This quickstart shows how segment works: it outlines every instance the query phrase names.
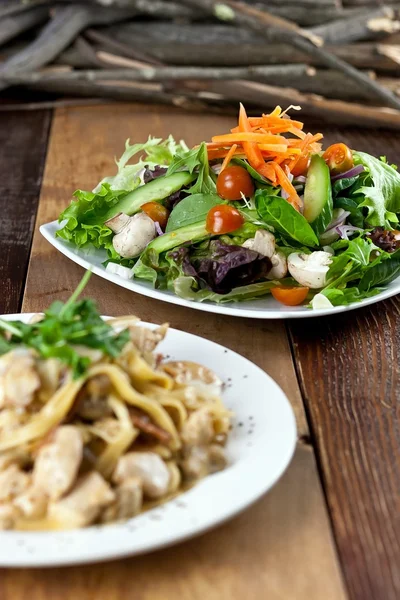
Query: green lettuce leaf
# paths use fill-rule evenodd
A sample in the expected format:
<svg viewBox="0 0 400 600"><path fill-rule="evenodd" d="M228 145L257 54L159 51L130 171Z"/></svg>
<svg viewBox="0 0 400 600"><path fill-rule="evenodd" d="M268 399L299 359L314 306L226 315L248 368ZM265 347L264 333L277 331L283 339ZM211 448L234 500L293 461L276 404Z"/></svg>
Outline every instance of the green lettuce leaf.
<svg viewBox="0 0 400 600"><path fill-rule="evenodd" d="M125 150L120 159L116 161L118 171L115 176L105 177L96 187L94 191L98 192L104 183L109 184L112 190L124 190L127 192L134 190L142 183L138 175L142 169L147 165L151 170L157 165L169 165L173 160L176 153L188 151L188 149L184 141L176 142L171 135L164 141L160 138L152 138L150 135L147 142L130 145L130 140L126 140ZM127 164L137 153L144 153L135 164Z"/></svg>
<svg viewBox="0 0 400 600"><path fill-rule="evenodd" d="M173 280L173 290L177 296L189 300L200 302L209 301L222 304L223 303L249 300L253 300L260 297L265 296L270 293L271 288L276 287L280 282L274 281L270 281L255 283L235 288L230 292L226 294L219 294L207 289L199 289L196 281L194 277L186 276L179 276Z"/></svg>
<svg viewBox="0 0 400 600"><path fill-rule="evenodd" d="M400 212L400 174L390 165L364 152L353 152L355 164L363 164L369 175L364 181L364 185L357 190L357 193L363 194L365 198L359 205L361 207L365 206L368 210L368 214L366 221L373 226L382 226L386 228L391 228L391 223L396 223L398 220L396 213Z"/></svg>
<svg viewBox="0 0 400 600"><path fill-rule="evenodd" d="M112 245L113 231L104 225L105 218L108 212L118 201L120 196L124 195L126 191L114 191L109 184L102 184L98 192L96 193L77 190L74 194L75 200L60 214L59 219L60 223L66 220L66 222L62 228L56 232L56 236L61 238L74 244L80 248L90 244L97 248L105 248L108 252L109 258L115 259L119 258Z"/></svg>

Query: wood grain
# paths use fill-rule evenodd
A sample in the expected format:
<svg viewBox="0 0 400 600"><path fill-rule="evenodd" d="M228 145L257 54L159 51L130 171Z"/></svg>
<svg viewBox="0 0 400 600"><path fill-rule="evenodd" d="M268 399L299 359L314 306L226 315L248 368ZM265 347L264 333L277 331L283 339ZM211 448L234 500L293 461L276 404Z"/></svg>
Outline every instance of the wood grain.
<svg viewBox="0 0 400 600"><path fill-rule="evenodd" d="M290 322L290 329L298 372L315 440L337 543L350 595L355 600L397 600L400 596L400 420L400 367L400 296L374 306L334 317L301 322ZM327 142L344 141L353 147L379 156L386 155L389 162L400 163L400 146L397 136L388 134L373 136L354 130L329 129L326 134Z"/></svg>
<svg viewBox="0 0 400 600"><path fill-rule="evenodd" d="M0 113L0 177L1 183L0 206L0 314L18 312L21 306L23 285L25 279L43 172L51 113L50 111L39 111L35 114L14 112Z"/></svg>
<svg viewBox="0 0 400 600"><path fill-rule="evenodd" d="M131 598L142 600L166 600L178 594L185 600L209 600L254 598L310 600L341 600L345 598L312 449L301 443L287 473L272 491L240 517L218 529L190 542L148 556L96 566L46 572L27 570L18 575L6 570L0 580L0 598L7 600L20 600L28 594L34 600L73 598L77 600ZM90 188L112 168L112 156L119 153L125 138L146 139L149 133L162 136L172 132L177 138L184 137L190 144L215 132L226 130L227 122L220 117L208 116L189 117L179 112L136 106L113 106L58 110L54 120L38 216L38 224L55 218L72 190L79 186ZM167 320L175 327L187 330L224 344L245 355L270 373L286 391L296 411L300 435L307 435L307 428L283 323L224 318L151 300L131 293L95 277L89 283L87 293L97 299L103 312L110 314L136 313L144 319L160 323ZM82 270L55 251L36 230L23 308L28 311L40 310L55 298L66 298L81 277ZM67 586L62 574L67 574Z"/></svg>

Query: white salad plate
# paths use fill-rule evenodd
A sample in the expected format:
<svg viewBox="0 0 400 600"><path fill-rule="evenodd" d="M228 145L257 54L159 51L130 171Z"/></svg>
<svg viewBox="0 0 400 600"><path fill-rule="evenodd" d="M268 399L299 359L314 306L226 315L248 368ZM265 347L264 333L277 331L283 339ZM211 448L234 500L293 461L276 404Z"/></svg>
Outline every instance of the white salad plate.
<svg viewBox="0 0 400 600"><path fill-rule="evenodd" d="M90 269L97 275L120 286L140 294L159 300L182 306L213 313L235 316L262 319L305 318L329 315L356 309L384 300L400 293L400 277L388 285L385 290L374 296L347 306L340 306L314 310L305 306L287 307L278 302L270 295L255 300L222 304L210 302L197 302L180 298L170 291L154 289L150 283L136 279L127 280L118 275L108 273L103 265L107 257L105 251L91 247L78 249L72 244L56 236L56 231L61 227L57 221L40 226L40 231L47 240L65 256L86 269Z"/></svg>
<svg viewBox="0 0 400 600"><path fill-rule="evenodd" d="M227 442L228 467L224 471L211 475L170 501L125 522L76 530L60 531L0 531L0 567L36 567L66 565L102 561L130 555L135 555L168 546L204 532L232 517L253 503L272 487L284 472L292 457L296 442L296 423L291 405L281 389L265 372L238 354L210 341L178 330L170 329L165 339L157 348L170 360L183 359L200 363L214 370L225 383L223 398L225 404L233 413L233 426ZM32 314L2 316L3 319L28 321Z"/></svg>

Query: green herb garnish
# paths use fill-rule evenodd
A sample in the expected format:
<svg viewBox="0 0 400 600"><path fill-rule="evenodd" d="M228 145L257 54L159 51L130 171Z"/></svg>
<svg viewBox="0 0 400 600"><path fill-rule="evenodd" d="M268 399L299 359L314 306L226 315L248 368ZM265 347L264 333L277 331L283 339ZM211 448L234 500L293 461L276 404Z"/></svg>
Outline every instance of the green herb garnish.
<svg viewBox="0 0 400 600"><path fill-rule="evenodd" d="M92 273L87 271L74 293L66 303L55 301L44 314L43 320L33 324L27 324L20 321L7 321L0 319L0 355L10 351L21 345L36 350L42 359L57 358L71 368L74 378L79 378L87 369L91 363L90 358L83 356L77 351L76 346L99 350L105 355L114 358L119 355L129 339L129 330L118 333L102 319L94 301L87 299L78 300Z"/></svg>

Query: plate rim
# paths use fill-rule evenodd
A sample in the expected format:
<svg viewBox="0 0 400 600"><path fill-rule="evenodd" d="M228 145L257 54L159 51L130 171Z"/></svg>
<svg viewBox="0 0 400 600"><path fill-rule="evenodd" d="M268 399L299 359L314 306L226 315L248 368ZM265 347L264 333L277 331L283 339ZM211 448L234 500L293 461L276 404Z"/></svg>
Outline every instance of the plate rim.
<svg viewBox="0 0 400 600"><path fill-rule="evenodd" d="M69 247L68 242L57 238L53 234L53 228L60 228L59 221L56 220L40 225L39 231L48 242L66 257L87 270L92 268L92 272L102 278L130 291L153 299L196 310L229 316L268 320L287 319L314 318L325 316L330 316L358 309L390 298L400 293L400 276L394 280L399 282L397 288L387 289L377 295L349 305L315 310L299 306L299 310L293 309L288 310L266 309L252 310L245 308L240 308L240 302L228 304L219 304L187 300L173 294L166 294L164 290L158 290L144 285L133 280L126 280L115 274L107 273L105 269L100 268L78 254L79 250Z"/></svg>
<svg viewBox="0 0 400 600"><path fill-rule="evenodd" d="M279 462L274 466L274 475L268 480L268 484L258 485L256 493L252 492L250 501L246 496L239 504L234 505L221 516L213 516L204 524L200 523L185 532L176 533L161 542L156 541L142 542L140 548L132 549L126 548L116 549L109 553L101 547L98 552L91 551L90 554L79 558L57 557L50 563L48 557L33 556L32 559L15 560L15 554L8 560L0 559L0 568L48 568L86 564L109 561L131 556L143 555L158 550L169 547L207 532L219 526L238 515L251 506L272 489L285 472L292 460L297 444L297 426L294 410L286 394L273 378L257 365L237 352L204 337L174 328L168 330L189 337L194 342L199 339L215 348L216 351L223 351L235 356L268 380L269 388L273 387L279 398L280 410L286 411L285 422L285 442L286 446L285 451L280 454ZM3 537L5 545L9 536L46 536L67 533L67 534L82 533L88 530L100 529L94 526L80 530L73 530L49 532L22 531L0 531L0 542ZM37 313L29 312L1 315L0 317L9 320L28 319ZM159 326L152 323L141 321L142 325L152 328ZM114 527L119 525L111 525L106 527ZM229 472L223 470L221 474ZM206 477L204 481L210 481ZM102 316L107 319L111 317Z"/></svg>

